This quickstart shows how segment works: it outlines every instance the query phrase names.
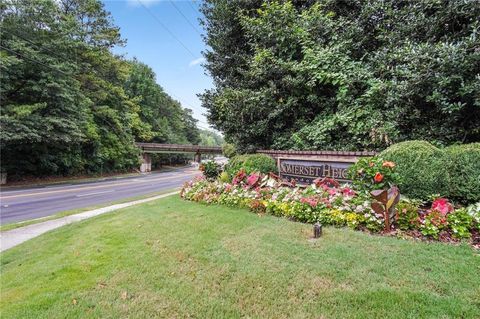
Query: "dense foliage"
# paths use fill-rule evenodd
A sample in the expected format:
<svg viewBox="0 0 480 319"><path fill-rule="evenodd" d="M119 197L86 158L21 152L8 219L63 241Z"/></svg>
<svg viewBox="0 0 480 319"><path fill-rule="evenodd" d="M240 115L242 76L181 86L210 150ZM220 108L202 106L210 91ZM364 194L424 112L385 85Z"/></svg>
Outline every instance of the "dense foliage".
<svg viewBox="0 0 480 319"><path fill-rule="evenodd" d="M265 174L272 172L276 172L277 168L276 163L274 159L267 155L261 154L246 154L244 155L238 155L231 158L226 166L226 170L232 178L238 171L243 170L248 174L255 172L259 172Z"/></svg>
<svg viewBox="0 0 480 319"><path fill-rule="evenodd" d="M345 226L355 229L378 233L384 229L384 215L375 212L372 208L372 199L367 192L345 185L334 186L327 181L316 181L311 185L303 188L286 186L286 183L272 176L258 173L247 174L241 169L231 183L220 181L210 181L202 178L186 183L181 192L181 196L185 199L210 204L221 204L236 207L245 207L258 214L266 213L291 219L297 221L312 223L319 222L324 225ZM463 239L471 239L472 245L480 247L480 210L478 205L473 205L467 208L454 209L453 205L445 198L438 198L428 207L421 207L410 201L401 201L395 213L396 217L393 221L393 234L402 237L407 237L434 239L445 241L457 241Z"/></svg>
<svg viewBox="0 0 480 319"><path fill-rule="evenodd" d="M349 168L349 175L354 185L359 189L365 190L386 189L399 184L400 178L399 174L396 171L396 164L391 161L386 161L379 157L372 158L360 158L357 163L356 163Z"/></svg>
<svg viewBox="0 0 480 319"><path fill-rule="evenodd" d="M224 140L222 136L221 135L210 130L202 129L200 131L200 145L209 146L221 146L224 144Z"/></svg>
<svg viewBox="0 0 480 319"><path fill-rule="evenodd" d="M446 161L444 153L439 149L425 141L407 141L392 145L381 153L379 156L385 159L396 163L398 172L401 176L401 180L398 185L403 194L413 198L424 199L428 199L431 195L436 194L446 195L447 182L445 166Z"/></svg>
<svg viewBox="0 0 480 319"><path fill-rule="evenodd" d="M480 202L480 143L474 143L470 144L449 146L444 151L448 159L447 165L445 167L449 177L448 190L448 197L462 202L469 203Z"/></svg>
<svg viewBox="0 0 480 319"><path fill-rule="evenodd" d="M428 200L434 195L442 195L458 202L466 204L480 201L480 143L457 145L444 148L438 148L425 141L406 141L391 146L379 154L380 157L396 163L397 171L400 176L398 185L404 195L415 199Z"/></svg>
<svg viewBox="0 0 480 319"><path fill-rule="evenodd" d="M237 151L235 145L234 145L230 143L225 143L222 145L222 149L223 155L229 158L231 158L237 155Z"/></svg>
<svg viewBox="0 0 480 319"><path fill-rule="evenodd" d="M204 177L209 180L215 180L219 175L221 171L221 168L219 164L212 160L210 160L201 163L199 168L202 172Z"/></svg>
<svg viewBox="0 0 480 319"><path fill-rule="evenodd" d="M330 149L345 150L382 149L394 142L417 139L429 140L437 145L480 141L480 51L479 22L480 2L476 0L454 1L440 0L408 1L379 0L265 1L205 0L202 9L205 16L206 42L211 49L205 53L207 71L212 75L215 87L202 95L203 106L208 109L208 119L245 153L260 148L301 149Z"/></svg>
<svg viewBox="0 0 480 319"><path fill-rule="evenodd" d="M33 0L23 1L12 0L0 2L2 38L0 43L1 69L1 83L0 102L2 110L0 119L2 170L8 172L10 177L29 175L71 174L125 170L137 167L139 150L134 146L134 141L181 143L200 143L200 136L191 112L169 97L157 83L152 69L136 60L128 61L111 53L112 47L124 44L119 31L99 0Z"/></svg>

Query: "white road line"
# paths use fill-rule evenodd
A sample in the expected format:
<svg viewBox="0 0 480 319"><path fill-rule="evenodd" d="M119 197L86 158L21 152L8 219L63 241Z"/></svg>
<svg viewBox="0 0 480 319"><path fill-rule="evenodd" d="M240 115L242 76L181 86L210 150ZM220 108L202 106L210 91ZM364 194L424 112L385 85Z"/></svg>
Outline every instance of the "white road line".
<svg viewBox="0 0 480 319"><path fill-rule="evenodd" d="M90 196L102 194L115 192L115 190L108 190L110 191L97 192L93 193L83 194L76 195L76 197L81 197Z"/></svg>
<svg viewBox="0 0 480 319"><path fill-rule="evenodd" d="M90 189L108 188L114 186L122 186L135 184L142 183L148 183L168 180L177 179L182 179L185 177L195 175L199 172L190 172L192 173L173 175L175 176L170 176L155 178L142 179L135 182L130 181L122 182L111 183L105 184L99 183L99 185L91 185L89 184L70 189L63 189L47 191L41 191L33 193L26 193L15 195L11 195L7 192L8 193L0 193L0 200L4 200L10 198L26 197L37 196L42 196L55 193L63 193L79 191Z"/></svg>

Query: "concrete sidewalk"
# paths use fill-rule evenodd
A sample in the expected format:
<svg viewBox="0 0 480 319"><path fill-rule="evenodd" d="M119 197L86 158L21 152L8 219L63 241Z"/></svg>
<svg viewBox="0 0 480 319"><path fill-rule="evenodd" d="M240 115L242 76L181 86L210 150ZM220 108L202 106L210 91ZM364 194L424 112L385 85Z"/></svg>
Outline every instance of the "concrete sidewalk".
<svg viewBox="0 0 480 319"><path fill-rule="evenodd" d="M3 232L0 233L0 252L1 252L18 245L28 240L36 237L51 230L61 227L65 225L93 217L127 207L147 202L166 197L179 193L179 191L173 192L135 201L119 204L109 206L81 213L60 218L26 226Z"/></svg>

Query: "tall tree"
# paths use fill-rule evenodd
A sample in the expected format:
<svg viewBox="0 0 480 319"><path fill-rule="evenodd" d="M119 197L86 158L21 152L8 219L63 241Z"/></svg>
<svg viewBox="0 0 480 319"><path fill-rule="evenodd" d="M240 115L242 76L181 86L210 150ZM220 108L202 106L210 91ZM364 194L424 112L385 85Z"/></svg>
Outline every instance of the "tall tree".
<svg viewBox="0 0 480 319"><path fill-rule="evenodd" d="M212 48L205 54L207 70L214 79L215 87L201 95L203 105L208 111L208 119L242 150L249 151L259 148L326 149L381 149L394 142L410 139L427 139L439 145L480 141L480 51L479 28L480 2L474 0L460 1L386 1L382 0L352 1L335 0L309 1L249 1L206 0L202 9L205 17L206 43Z"/></svg>
<svg viewBox="0 0 480 319"><path fill-rule="evenodd" d="M89 104L81 90L81 81L76 77L79 67L73 58L79 45L71 39L61 36L65 23L59 19L61 12L59 7L54 1L10 1L1 3L2 18L1 23L2 36L1 41L1 84L0 101L2 112L0 117L2 148L2 166L7 167L13 165L31 172L37 170L41 172L55 171L62 172L65 161L75 170L82 165L77 149L86 137L87 118L86 114Z"/></svg>
<svg viewBox="0 0 480 319"><path fill-rule="evenodd" d="M205 129L201 129L203 130L200 130L200 138L201 140L199 144L201 145L210 146L222 146L225 142L222 136L213 131Z"/></svg>
<svg viewBox="0 0 480 319"><path fill-rule="evenodd" d="M184 127L183 131L187 141L192 144L197 144L201 141L199 129L197 128L196 124L198 121L193 116L193 110L187 108L183 110L183 115L182 119L184 126Z"/></svg>
<svg viewBox="0 0 480 319"><path fill-rule="evenodd" d="M178 143L198 142L199 137L195 122L188 110L184 110L178 102L169 97L155 81L155 75L149 67L137 61L128 61L112 54L111 49L124 43L117 28L99 0L9 0L0 3L2 35L0 45L2 62L0 101L2 108L0 118L0 128L2 168L12 176L86 173L125 170L137 167L139 160L139 151L135 146L134 141L148 141Z"/></svg>

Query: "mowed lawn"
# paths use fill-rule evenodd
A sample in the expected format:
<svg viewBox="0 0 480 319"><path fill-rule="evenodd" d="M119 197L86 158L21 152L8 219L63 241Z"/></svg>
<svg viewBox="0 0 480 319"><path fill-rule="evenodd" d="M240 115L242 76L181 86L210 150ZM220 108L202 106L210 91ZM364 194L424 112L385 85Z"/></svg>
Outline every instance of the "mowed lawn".
<svg viewBox="0 0 480 319"><path fill-rule="evenodd" d="M316 241L310 240L312 226L269 216L258 216L247 211L219 206L206 206L184 201L175 196L101 216L56 230L1 254L1 318L285 318L480 318L480 253L469 247L407 241L370 235L345 229L325 228L323 237Z"/></svg>

